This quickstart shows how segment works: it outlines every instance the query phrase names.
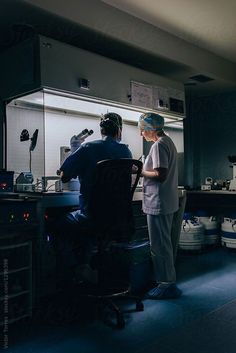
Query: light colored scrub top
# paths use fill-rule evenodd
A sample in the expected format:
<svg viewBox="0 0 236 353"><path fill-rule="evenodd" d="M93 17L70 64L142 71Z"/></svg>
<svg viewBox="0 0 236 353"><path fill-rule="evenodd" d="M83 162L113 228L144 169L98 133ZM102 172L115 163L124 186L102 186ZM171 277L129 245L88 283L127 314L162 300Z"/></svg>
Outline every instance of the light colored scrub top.
<svg viewBox="0 0 236 353"><path fill-rule="evenodd" d="M144 171L151 171L157 168L164 168L168 169L167 179L161 183L154 178L148 178L144 177L143 184L143 209L144 213L152 215L175 213L179 209L178 198L178 180L177 157L177 153L176 148L172 140L167 136L162 136L152 146L143 166Z"/></svg>

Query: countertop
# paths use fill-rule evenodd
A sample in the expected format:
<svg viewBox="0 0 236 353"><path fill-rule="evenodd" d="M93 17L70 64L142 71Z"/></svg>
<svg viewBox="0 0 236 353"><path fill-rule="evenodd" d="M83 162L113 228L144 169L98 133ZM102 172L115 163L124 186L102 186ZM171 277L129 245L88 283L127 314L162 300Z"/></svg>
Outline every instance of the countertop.
<svg viewBox="0 0 236 353"><path fill-rule="evenodd" d="M205 191L201 190L191 190L187 191L187 194L209 194L207 195L214 194L218 194L223 195L221 194L230 195L236 195L236 191L222 190L209 190Z"/></svg>

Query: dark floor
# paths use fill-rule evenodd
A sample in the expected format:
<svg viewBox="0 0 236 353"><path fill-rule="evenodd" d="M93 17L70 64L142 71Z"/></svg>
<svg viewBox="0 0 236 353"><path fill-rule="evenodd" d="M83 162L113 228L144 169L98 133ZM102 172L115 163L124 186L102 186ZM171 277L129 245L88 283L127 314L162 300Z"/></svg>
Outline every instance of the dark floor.
<svg viewBox="0 0 236 353"><path fill-rule="evenodd" d="M31 325L23 324L15 326L9 329L15 331L9 339L9 353L16 353L109 353L127 352L132 353L154 352L161 353L193 353L197 352L232 353L236 353L236 252L221 248L208 251L201 254L179 254L177 261L178 282L183 294L181 298L174 300L156 301L144 300L145 308L143 312L130 313L126 315L126 327L122 330L115 330L94 319L90 312L87 319L81 314L80 319L76 318L73 323L57 318L57 322L53 322L44 317Z"/></svg>

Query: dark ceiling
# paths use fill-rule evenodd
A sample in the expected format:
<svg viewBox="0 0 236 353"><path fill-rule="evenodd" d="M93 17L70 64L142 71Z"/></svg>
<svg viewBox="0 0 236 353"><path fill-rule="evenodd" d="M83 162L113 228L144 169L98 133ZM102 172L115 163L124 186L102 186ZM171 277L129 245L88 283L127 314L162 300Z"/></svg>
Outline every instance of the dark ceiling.
<svg viewBox="0 0 236 353"><path fill-rule="evenodd" d="M0 52L11 46L16 44L34 34L39 34L70 44L111 58L155 73L172 77L176 74L188 71L190 75L194 72L188 67L167 59L150 54L121 42L85 27L69 21L28 4L22 2L18 0L0 0Z"/></svg>
<svg viewBox="0 0 236 353"><path fill-rule="evenodd" d="M200 73L189 66L181 64L163 57L155 55L122 42L101 33L79 24L75 23L31 5L20 0L0 0L0 53L10 47L31 36L39 34L70 44L131 65L187 84L186 89L191 91L196 89L195 85L197 84L197 88L205 86L201 83L195 83L191 79L189 83L189 78ZM207 86L214 86L218 89L217 82L214 81Z"/></svg>

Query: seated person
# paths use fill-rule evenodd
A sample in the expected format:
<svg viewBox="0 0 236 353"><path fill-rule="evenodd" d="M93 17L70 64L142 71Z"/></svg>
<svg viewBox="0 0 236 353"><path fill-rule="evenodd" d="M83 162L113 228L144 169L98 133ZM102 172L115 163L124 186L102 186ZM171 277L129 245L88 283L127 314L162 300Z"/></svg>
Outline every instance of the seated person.
<svg viewBox="0 0 236 353"><path fill-rule="evenodd" d="M58 250L61 256L61 260L65 262L65 266L70 266L73 270L74 276L79 281L87 280L92 282L96 282L96 275L90 266L91 255L94 243L93 236L85 232L89 221L88 208L88 201L90 196L94 173L97 162L106 159L132 158L132 154L125 144L120 143L122 130L122 118L117 113L107 113L102 118L100 124L102 139L84 143L73 153L65 160L60 169L62 182L67 182L73 178L78 177L80 182L79 210L65 215L66 216L57 223L57 230ZM81 250L78 252L78 247Z"/></svg>

